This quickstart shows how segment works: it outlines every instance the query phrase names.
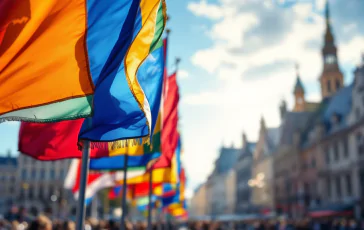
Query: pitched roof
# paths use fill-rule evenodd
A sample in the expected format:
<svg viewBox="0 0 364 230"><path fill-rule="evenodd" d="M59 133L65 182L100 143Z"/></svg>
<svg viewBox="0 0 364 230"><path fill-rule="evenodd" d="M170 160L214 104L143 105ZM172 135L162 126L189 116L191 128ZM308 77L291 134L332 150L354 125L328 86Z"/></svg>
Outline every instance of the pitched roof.
<svg viewBox="0 0 364 230"><path fill-rule="evenodd" d="M256 147L256 143L254 142L248 142L247 144L247 148L248 152L253 153L254 152Z"/></svg>
<svg viewBox="0 0 364 230"><path fill-rule="evenodd" d="M12 166L16 167L18 162L17 163L17 158L15 157L11 157L5 156L7 157L0 157L0 165L3 166Z"/></svg>
<svg viewBox="0 0 364 230"><path fill-rule="evenodd" d="M293 143L293 134L297 131L303 130L307 123L310 117L311 113L312 112L287 112L285 115L281 129L280 144L287 145L292 145Z"/></svg>
<svg viewBox="0 0 364 230"><path fill-rule="evenodd" d="M302 82L299 76L297 76L297 77L294 89L294 93L298 92L299 91L305 92L304 91L304 87Z"/></svg>
<svg viewBox="0 0 364 230"><path fill-rule="evenodd" d="M327 127L327 133L331 133L333 131L331 125L331 119L333 115L337 115L340 117L339 124L340 128L343 128L347 126L346 119L345 119L350 112L351 111L352 101L352 92L353 86L352 84L348 86L341 89L335 94L331 97L330 101L327 108L324 113L323 116L324 121Z"/></svg>
<svg viewBox="0 0 364 230"><path fill-rule="evenodd" d="M268 150L270 153L274 152L279 144L280 136L281 132L279 127L277 128L268 128L266 132L266 139Z"/></svg>
<svg viewBox="0 0 364 230"><path fill-rule="evenodd" d="M348 85L350 86L344 87L331 97L329 98L325 98L311 116L303 134L303 146L309 146L309 139L308 137L310 133L315 127L316 125L322 123L325 127L325 135L331 134L347 126L346 119L351 110L352 100L352 93L353 85ZM339 118L339 123L336 129L332 129L331 119L336 114Z"/></svg>

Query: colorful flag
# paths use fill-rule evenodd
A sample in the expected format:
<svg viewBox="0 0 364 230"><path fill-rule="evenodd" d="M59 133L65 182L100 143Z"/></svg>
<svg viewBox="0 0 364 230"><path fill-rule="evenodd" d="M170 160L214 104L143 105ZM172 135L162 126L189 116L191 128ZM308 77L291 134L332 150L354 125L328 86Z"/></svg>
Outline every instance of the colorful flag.
<svg viewBox="0 0 364 230"><path fill-rule="evenodd" d="M125 166L126 158L127 156L127 168L143 167L145 168L160 157L161 154L157 152L158 153L143 154L145 155L135 156L122 155L118 156L101 158L96 159L92 159L90 160L90 164L89 166L90 170L104 171L121 170L125 170Z"/></svg>
<svg viewBox="0 0 364 230"><path fill-rule="evenodd" d="M175 195L176 191L176 184L166 183L159 183L157 184L152 184L152 194L158 197L167 197ZM137 198L144 197L149 195L149 182L144 182L146 183L134 184L128 186L128 190L130 190L133 198Z"/></svg>
<svg viewBox="0 0 364 230"><path fill-rule="evenodd" d="M82 154L81 145L77 145L78 139L78 135L84 119L77 119L51 123L42 123L22 122L19 131L18 148L21 153L28 155L39 160L56 160L68 158L81 158ZM143 144L141 139L137 140L123 140L112 142L91 142L90 158L98 158L128 154L132 156L136 156L154 152L160 152L161 117L159 115L155 127L155 133L152 139L152 146L148 143Z"/></svg>
<svg viewBox="0 0 364 230"><path fill-rule="evenodd" d="M85 194L86 199L90 199L99 191L105 188L108 188L116 186L118 180L122 180L124 177L124 171L112 172L100 172L90 171L88 176L86 189ZM77 200L78 198L80 180L81 166L81 161L77 159L74 159L71 164L67 175L65 180L64 187L71 190L74 195ZM145 166L140 168L136 168L128 169L127 178L129 179L143 175L145 172Z"/></svg>
<svg viewBox="0 0 364 230"><path fill-rule="evenodd" d="M158 87L143 88L151 82L158 84L161 80L152 80L139 73L139 68L148 55L155 50L162 34L166 17L164 0L114 1L110 0L101 1L91 0L51 0L47 1L27 0L6 0L0 4L0 32L2 39L0 46L1 63L0 68L0 104L0 120L16 120L42 122L49 122L73 119L93 115L90 126L83 125L79 138L99 141L109 141L149 136L152 132L152 118L151 114L153 95L158 95L155 91Z"/></svg>
<svg viewBox="0 0 364 230"><path fill-rule="evenodd" d="M179 136L177 128L178 124L178 110L179 94L177 81L176 77L177 73L175 73L167 78L166 87L166 94L164 98L163 109L163 114L162 129L161 140L162 156L158 160L153 166L152 169L157 168L170 167L175 152L177 147L178 143Z"/></svg>
<svg viewBox="0 0 364 230"><path fill-rule="evenodd" d="M109 196L108 194L109 200L113 200L121 196L122 194L122 190L123 186L116 186L112 188L109 191Z"/></svg>

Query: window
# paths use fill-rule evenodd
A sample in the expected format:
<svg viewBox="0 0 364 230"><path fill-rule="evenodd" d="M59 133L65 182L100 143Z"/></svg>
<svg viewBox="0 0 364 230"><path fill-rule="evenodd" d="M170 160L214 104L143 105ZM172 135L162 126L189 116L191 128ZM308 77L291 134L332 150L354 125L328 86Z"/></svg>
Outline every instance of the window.
<svg viewBox="0 0 364 230"><path fill-rule="evenodd" d="M331 83L329 79L327 82L327 90L329 94L331 91Z"/></svg>
<svg viewBox="0 0 364 230"><path fill-rule="evenodd" d="M330 199L331 195L331 179L329 178L328 177L326 182L327 184L327 194Z"/></svg>
<svg viewBox="0 0 364 230"><path fill-rule="evenodd" d="M355 111L356 120L360 120L360 109L358 108L356 108Z"/></svg>
<svg viewBox="0 0 364 230"><path fill-rule="evenodd" d="M304 194L309 194L309 184L308 183L304 183Z"/></svg>
<svg viewBox="0 0 364 230"><path fill-rule="evenodd" d="M341 186L340 180L340 176L338 176L335 181L336 187L336 192L339 199L342 195Z"/></svg>
<svg viewBox="0 0 364 230"><path fill-rule="evenodd" d="M336 142L334 142L334 148L333 146L334 153L334 157L335 161L338 161L339 159L339 154L338 143Z"/></svg>
<svg viewBox="0 0 364 230"><path fill-rule="evenodd" d="M359 155L364 155L364 148L362 138L362 134L360 133L359 132L356 136L357 150Z"/></svg>
<svg viewBox="0 0 364 230"><path fill-rule="evenodd" d="M352 186L350 173L349 175L348 173L345 177L347 193L348 196L352 196Z"/></svg>
<svg viewBox="0 0 364 230"><path fill-rule="evenodd" d="M55 173L54 169L51 169L50 174L50 179L55 179Z"/></svg>
<svg viewBox="0 0 364 230"><path fill-rule="evenodd" d="M347 158L349 156L349 152L348 139L346 136L343 141L344 153L344 157Z"/></svg>
<svg viewBox="0 0 364 230"><path fill-rule="evenodd" d="M63 179L64 177L64 169L61 169L60 172L60 179Z"/></svg>
<svg viewBox="0 0 364 230"><path fill-rule="evenodd" d="M45 170L43 167L40 172L40 179L44 180L45 178Z"/></svg>
<svg viewBox="0 0 364 230"><path fill-rule="evenodd" d="M326 163L329 164L330 162L330 152L328 147L325 147L324 149L325 153Z"/></svg>
<svg viewBox="0 0 364 230"><path fill-rule="evenodd" d="M337 90L340 89L341 85L340 81L337 79L335 83L336 83L336 88Z"/></svg>
<svg viewBox="0 0 364 230"><path fill-rule="evenodd" d="M27 174L26 169L22 169L22 177L21 175L22 179L22 180L26 180L27 178Z"/></svg>
<svg viewBox="0 0 364 230"><path fill-rule="evenodd" d="M31 200L34 196L34 194L33 187L30 187L29 190L29 197Z"/></svg>
<svg viewBox="0 0 364 230"><path fill-rule="evenodd" d="M36 171L34 168L32 171L31 177L32 179L36 179Z"/></svg>
<svg viewBox="0 0 364 230"><path fill-rule="evenodd" d="M312 158L311 163L312 168L315 168L316 166L316 159L314 158Z"/></svg>

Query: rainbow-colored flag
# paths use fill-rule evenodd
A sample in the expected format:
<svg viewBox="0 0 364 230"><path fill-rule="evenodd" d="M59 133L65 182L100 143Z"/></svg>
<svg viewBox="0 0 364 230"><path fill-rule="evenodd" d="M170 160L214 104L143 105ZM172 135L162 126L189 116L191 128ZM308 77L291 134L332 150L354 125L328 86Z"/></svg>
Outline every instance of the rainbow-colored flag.
<svg viewBox="0 0 364 230"><path fill-rule="evenodd" d="M79 138L95 141L109 141L145 137L152 134L153 119L151 114L153 97L157 95L157 87L161 88L161 80L147 78L138 70L149 55L158 48L166 19L166 10L164 0L122 0L118 1L108 0L99 1L93 0L3 0L0 5L0 83L0 121L13 120L36 122L51 122L92 116L92 123L82 126ZM149 87L151 82L155 82L155 87Z"/></svg>

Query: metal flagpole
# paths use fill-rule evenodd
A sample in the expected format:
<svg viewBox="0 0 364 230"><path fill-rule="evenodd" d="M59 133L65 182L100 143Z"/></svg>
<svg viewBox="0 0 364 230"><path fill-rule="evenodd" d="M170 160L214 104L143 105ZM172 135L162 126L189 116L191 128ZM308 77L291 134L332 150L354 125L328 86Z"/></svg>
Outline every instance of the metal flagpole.
<svg viewBox="0 0 364 230"><path fill-rule="evenodd" d="M158 211L158 223L157 228L158 230L162 230L163 228L163 222L161 209L161 205L158 205L157 209Z"/></svg>
<svg viewBox="0 0 364 230"><path fill-rule="evenodd" d="M124 174L122 190L122 207L121 224L121 230L126 230L125 218L126 214L126 201L127 183L127 174L128 158L128 154L126 154L124 165Z"/></svg>
<svg viewBox="0 0 364 230"><path fill-rule="evenodd" d="M85 209L85 194L89 169L89 165L90 159L89 157L90 153L90 142L86 140L83 141L82 160L81 173L79 189L79 195L77 212L76 221L77 221L76 230L84 230Z"/></svg>
<svg viewBox="0 0 364 230"><path fill-rule="evenodd" d="M152 185L153 177L152 179L153 174L153 170L150 171L149 184L149 192L148 196L149 200L148 211L148 223L147 230L152 230Z"/></svg>

